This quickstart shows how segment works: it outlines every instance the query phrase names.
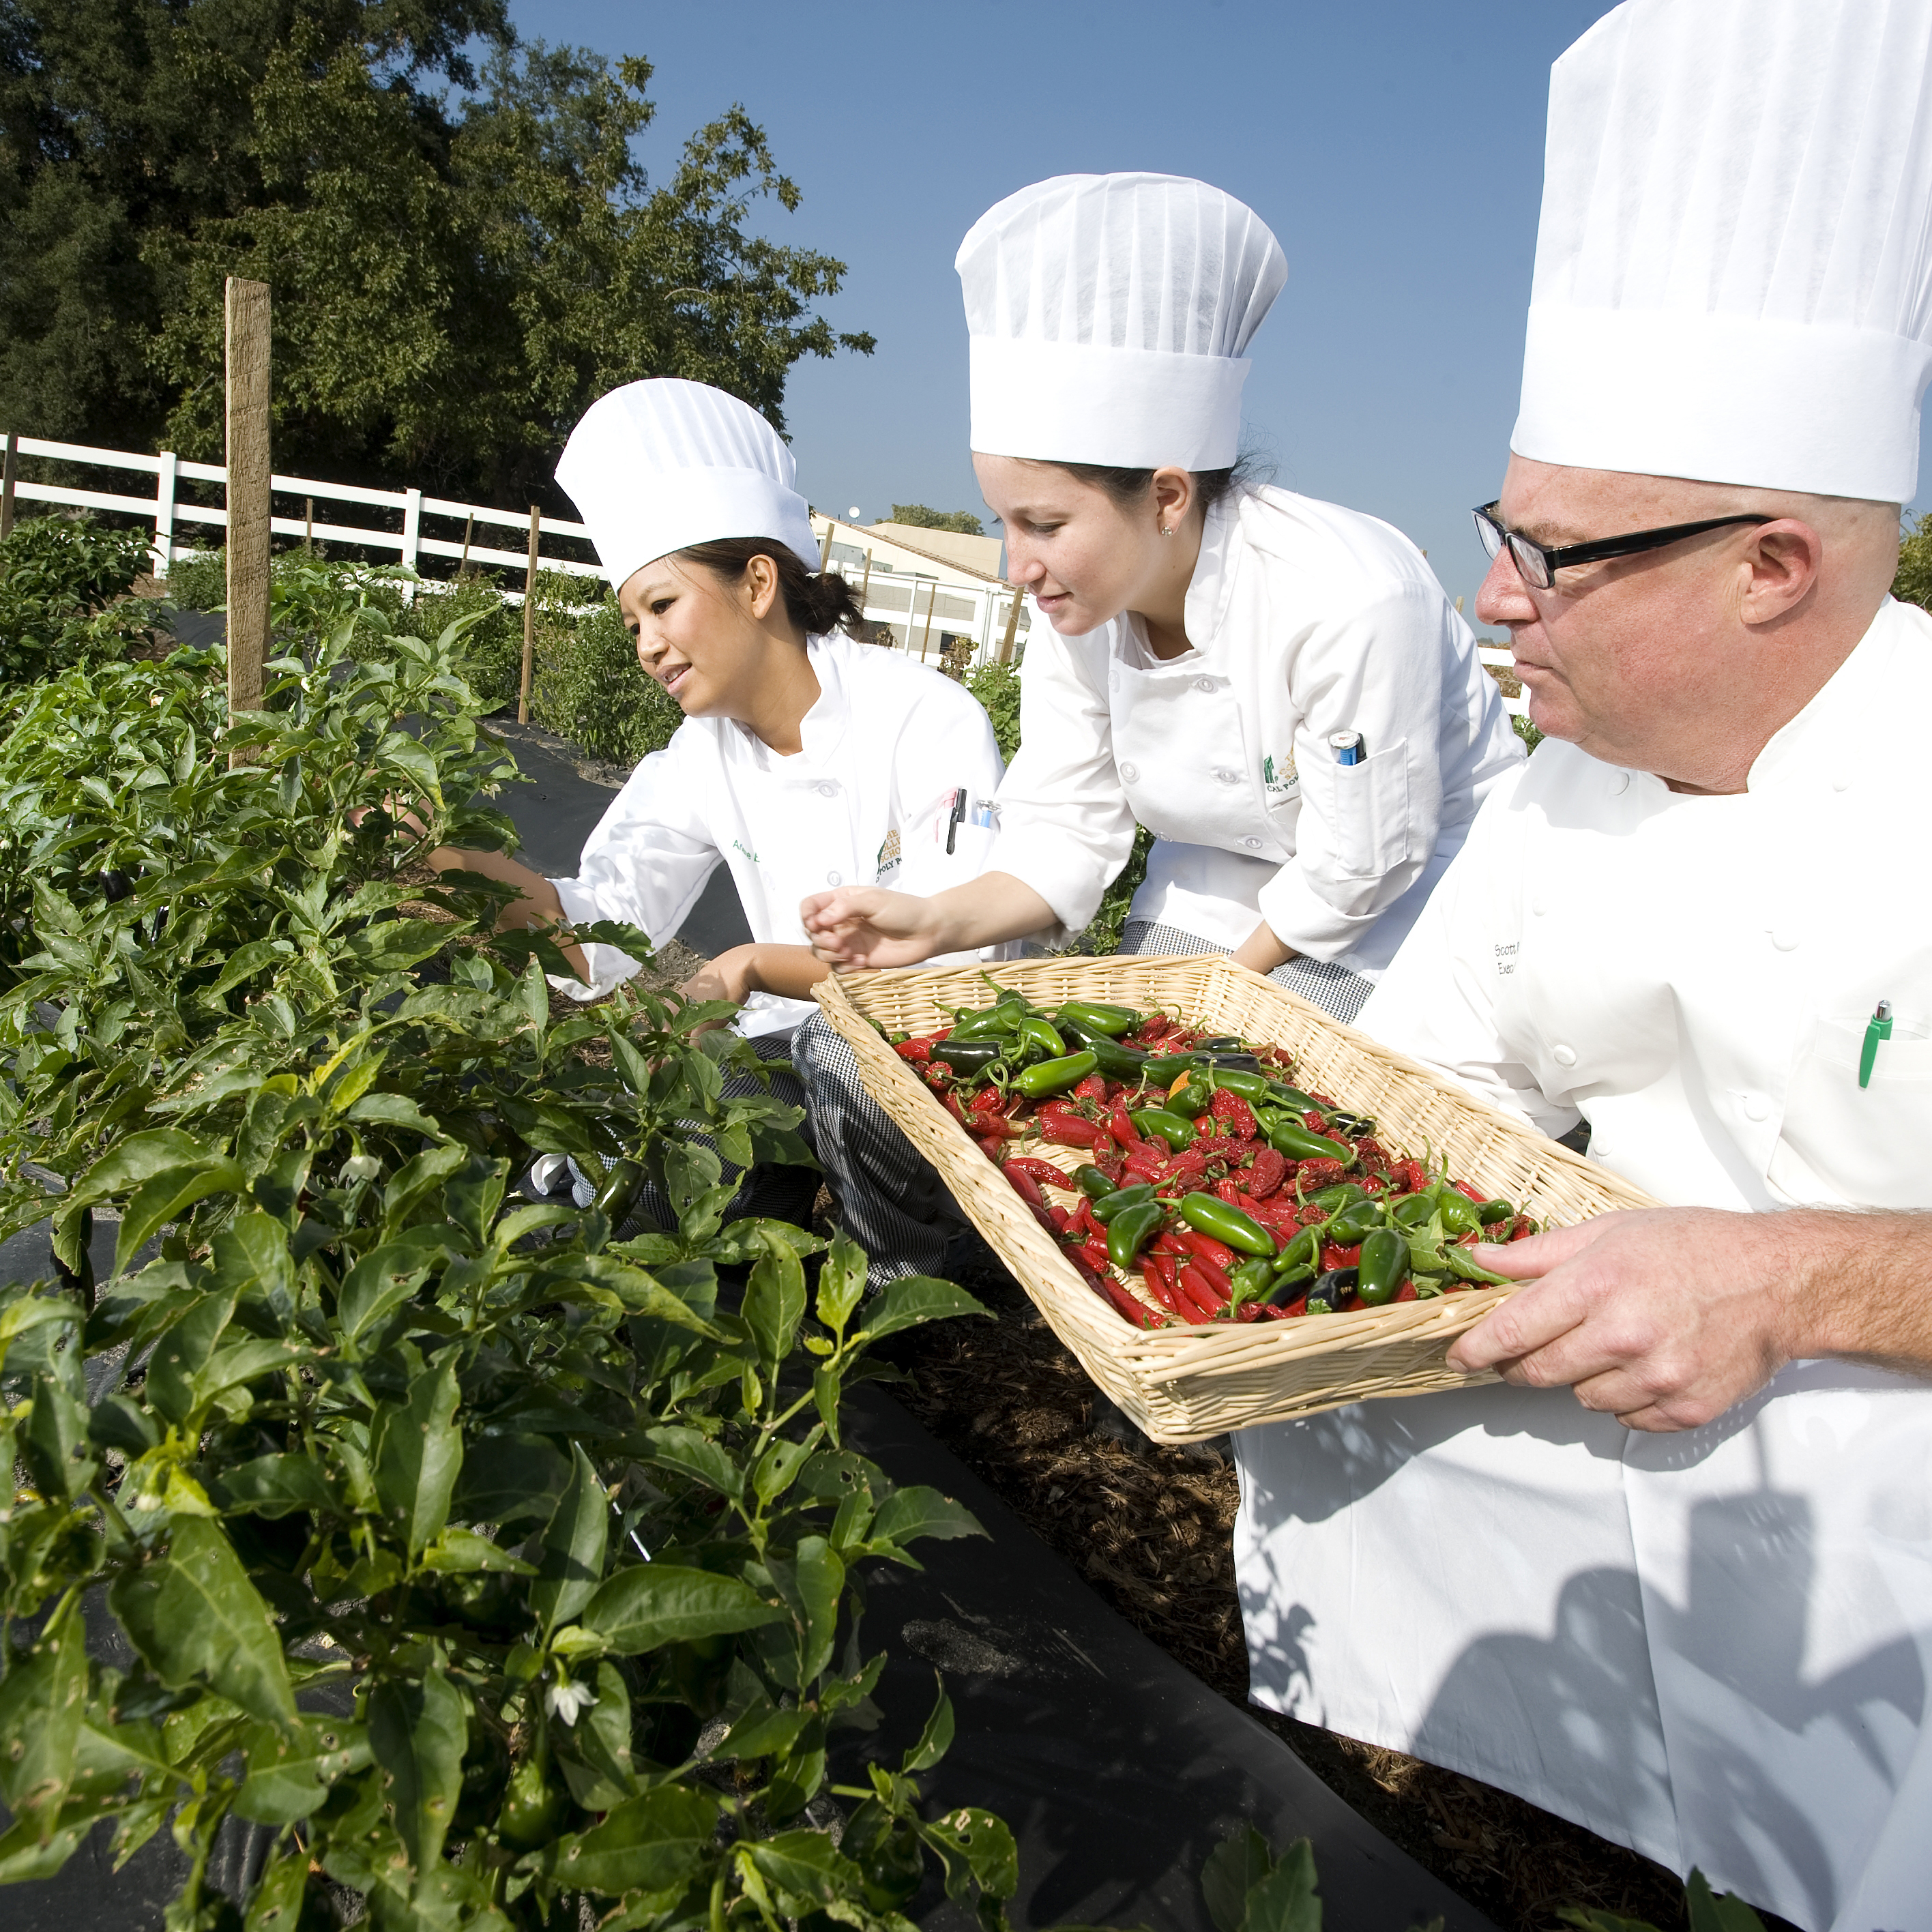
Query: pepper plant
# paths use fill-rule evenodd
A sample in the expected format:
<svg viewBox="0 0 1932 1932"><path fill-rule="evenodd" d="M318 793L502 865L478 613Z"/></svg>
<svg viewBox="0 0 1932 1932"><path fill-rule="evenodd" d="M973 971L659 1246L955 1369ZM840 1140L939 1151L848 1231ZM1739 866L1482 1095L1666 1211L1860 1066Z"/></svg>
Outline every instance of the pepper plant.
<svg viewBox="0 0 1932 1932"><path fill-rule="evenodd" d="M916 1780L944 1752L952 1722L943 1698L912 1751L847 1790L835 1838L826 1764L834 1730L872 1723L882 1659L862 1644L862 1566L977 1525L935 1491L900 1488L844 1443L841 1399L886 1335L977 1304L947 1283L904 1280L862 1306L863 1255L780 1222L729 1221L723 1160L806 1157L794 1110L722 1088L749 1051L706 1024L722 1010L642 992L555 1022L544 973L562 962L550 941L491 937L498 888L411 884L423 838L404 837L382 805L406 793L430 840L507 843L489 793L514 767L476 729L452 634L360 651L362 616L316 599L280 614L304 648L271 666L266 710L230 729L207 656L74 674L22 697L0 752L1 1232L53 1212L62 1279L0 1288L0 1433L17 1479L0 1526L0 1883L47 1876L105 1819L123 1858L165 1826L190 1862L170 1928L321 1924L324 1876L361 1892L377 1927L574 1927L584 1901L610 1927L776 1928L778 1921L898 1928L929 1858L993 1924L1016 1877L1011 1835L982 1813L924 1817ZM512 1184L533 1151L568 1151L593 1170L635 1159L661 1183L676 1226L623 1240L602 1211L519 1202ZM248 1898L230 1902L205 1882L214 1836L232 1815L272 1828L274 1850ZM136 1659L124 1673L88 1654L81 1606L100 1593ZM114 1258L97 1282L88 1255L92 1216L118 1218ZM644 936L616 926L584 932L643 952Z"/></svg>

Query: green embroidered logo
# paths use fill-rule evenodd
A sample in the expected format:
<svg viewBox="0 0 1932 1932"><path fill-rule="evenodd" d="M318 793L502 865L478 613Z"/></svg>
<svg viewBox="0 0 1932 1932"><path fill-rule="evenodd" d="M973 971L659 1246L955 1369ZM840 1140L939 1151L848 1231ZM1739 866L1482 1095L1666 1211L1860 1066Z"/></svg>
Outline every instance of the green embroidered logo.
<svg viewBox="0 0 1932 1932"><path fill-rule="evenodd" d="M1280 764L1272 755L1264 758L1263 766L1264 788L1269 793L1285 793L1298 785L1298 776L1294 755L1291 749Z"/></svg>

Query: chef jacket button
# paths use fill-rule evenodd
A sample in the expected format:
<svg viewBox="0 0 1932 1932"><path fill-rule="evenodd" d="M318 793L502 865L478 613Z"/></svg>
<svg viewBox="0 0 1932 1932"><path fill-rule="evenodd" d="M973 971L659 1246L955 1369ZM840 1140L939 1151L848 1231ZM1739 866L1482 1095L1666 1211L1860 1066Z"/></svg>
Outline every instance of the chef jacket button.
<svg viewBox="0 0 1932 1932"><path fill-rule="evenodd" d="M1783 952L1795 950L1799 944L1799 937L1796 932L1787 928L1774 929L1771 936L1774 947Z"/></svg>
<svg viewBox="0 0 1932 1932"><path fill-rule="evenodd" d="M1226 768L1218 768L1213 774L1217 782L1225 785L1234 784L1238 782L1239 774L1234 770Z"/></svg>
<svg viewBox="0 0 1932 1932"><path fill-rule="evenodd" d="M1620 794L1627 790L1630 783L1630 774L1624 771L1617 771L1612 773L1610 787L1612 795Z"/></svg>
<svg viewBox="0 0 1932 1932"><path fill-rule="evenodd" d="M1244 838L1243 842L1245 846L1250 848L1258 848L1262 842L1258 837L1249 836Z"/></svg>
<svg viewBox="0 0 1932 1932"><path fill-rule="evenodd" d="M1832 787L1834 791L1842 792L1850 788L1853 781L1852 774L1847 772L1840 772L1834 775L1832 780Z"/></svg>
<svg viewBox="0 0 1932 1932"><path fill-rule="evenodd" d="M1131 784L1138 779L1138 773L1137 766L1131 764L1124 764L1119 768L1119 776L1125 782Z"/></svg>
<svg viewBox="0 0 1932 1932"><path fill-rule="evenodd" d="M841 884L842 879L842 874L836 869L826 874L826 884L835 887Z"/></svg>
<svg viewBox="0 0 1932 1932"><path fill-rule="evenodd" d="M1743 1102L1743 1110L1748 1118L1754 1122L1761 1122L1767 1118L1769 1110L1768 1102L1762 1096L1755 1094L1745 1096Z"/></svg>
<svg viewBox="0 0 1932 1932"><path fill-rule="evenodd" d="M1547 902L1538 896L1532 901L1531 909L1533 915L1540 917L1544 916L1547 912Z"/></svg>
<svg viewBox="0 0 1932 1932"><path fill-rule="evenodd" d="M1196 682L1196 688L1204 692L1212 692L1216 687L1216 681L1212 676L1203 676L1198 678Z"/></svg>
<svg viewBox="0 0 1932 1932"><path fill-rule="evenodd" d="M1566 1044L1558 1044L1552 1048L1552 1057L1556 1064L1566 1069L1572 1067L1576 1064L1577 1057L1574 1049Z"/></svg>
<svg viewBox="0 0 1932 1932"><path fill-rule="evenodd" d="M836 784L827 782L820 783L815 788L819 795L828 799L836 796L838 788Z"/></svg>

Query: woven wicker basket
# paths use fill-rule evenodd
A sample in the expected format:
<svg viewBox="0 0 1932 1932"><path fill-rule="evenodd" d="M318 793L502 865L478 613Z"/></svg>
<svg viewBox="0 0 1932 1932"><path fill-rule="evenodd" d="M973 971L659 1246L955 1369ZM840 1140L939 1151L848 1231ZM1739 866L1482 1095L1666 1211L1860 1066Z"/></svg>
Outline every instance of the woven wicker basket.
<svg viewBox="0 0 1932 1932"><path fill-rule="evenodd" d="M986 986L976 968L860 972L820 982L816 995L829 1020L853 1048L866 1088L935 1166L964 1210L1097 1384L1154 1440L1177 1444L1358 1401L1472 1385L1444 1365L1449 1342L1513 1291L1478 1290L1316 1319L1136 1330L1084 1282L1004 1178L870 1023L918 1034L944 1022L944 1008L982 1004ZM1194 1025L1282 1047L1294 1057L1301 1083L1378 1120L1378 1138L1394 1151L1447 1160L1450 1172L1557 1224L1614 1208L1654 1204L1640 1191L1222 956L1054 958L994 967L992 976L1042 1004L1072 997L1170 1011ZM1071 1170L1083 1157L1079 1150L1022 1143L1024 1150Z"/></svg>

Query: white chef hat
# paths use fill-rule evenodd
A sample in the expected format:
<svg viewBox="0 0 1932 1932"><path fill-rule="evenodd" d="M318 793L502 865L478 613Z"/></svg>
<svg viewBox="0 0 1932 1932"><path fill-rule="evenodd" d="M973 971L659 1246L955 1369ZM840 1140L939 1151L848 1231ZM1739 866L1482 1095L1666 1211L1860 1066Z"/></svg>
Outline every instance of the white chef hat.
<svg viewBox="0 0 1932 1932"><path fill-rule="evenodd" d="M628 383L599 398L578 422L560 460L555 476L580 512L608 578L618 588L643 565L695 544L730 537L769 538L790 549L815 573L820 562L806 503L793 488L796 464L789 448L762 416L747 404L708 385L661 377Z"/></svg>
<svg viewBox="0 0 1932 1932"><path fill-rule="evenodd" d="M1514 452L1550 464L1902 502L1916 494L1919 404L1932 368L1932 0L1628 0L1586 33L1552 67L1544 187Z"/></svg>
<svg viewBox="0 0 1932 1932"><path fill-rule="evenodd" d="M1024 188L993 206L969 230L956 256L970 334L972 449L989 454L1139 468L1174 465L1201 472L1232 465L1238 452L1241 389L1249 366L1242 355L1286 280L1286 262L1275 237L1250 208L1222 191L1192 178L1144 173L1061 176Z"/></svg>

